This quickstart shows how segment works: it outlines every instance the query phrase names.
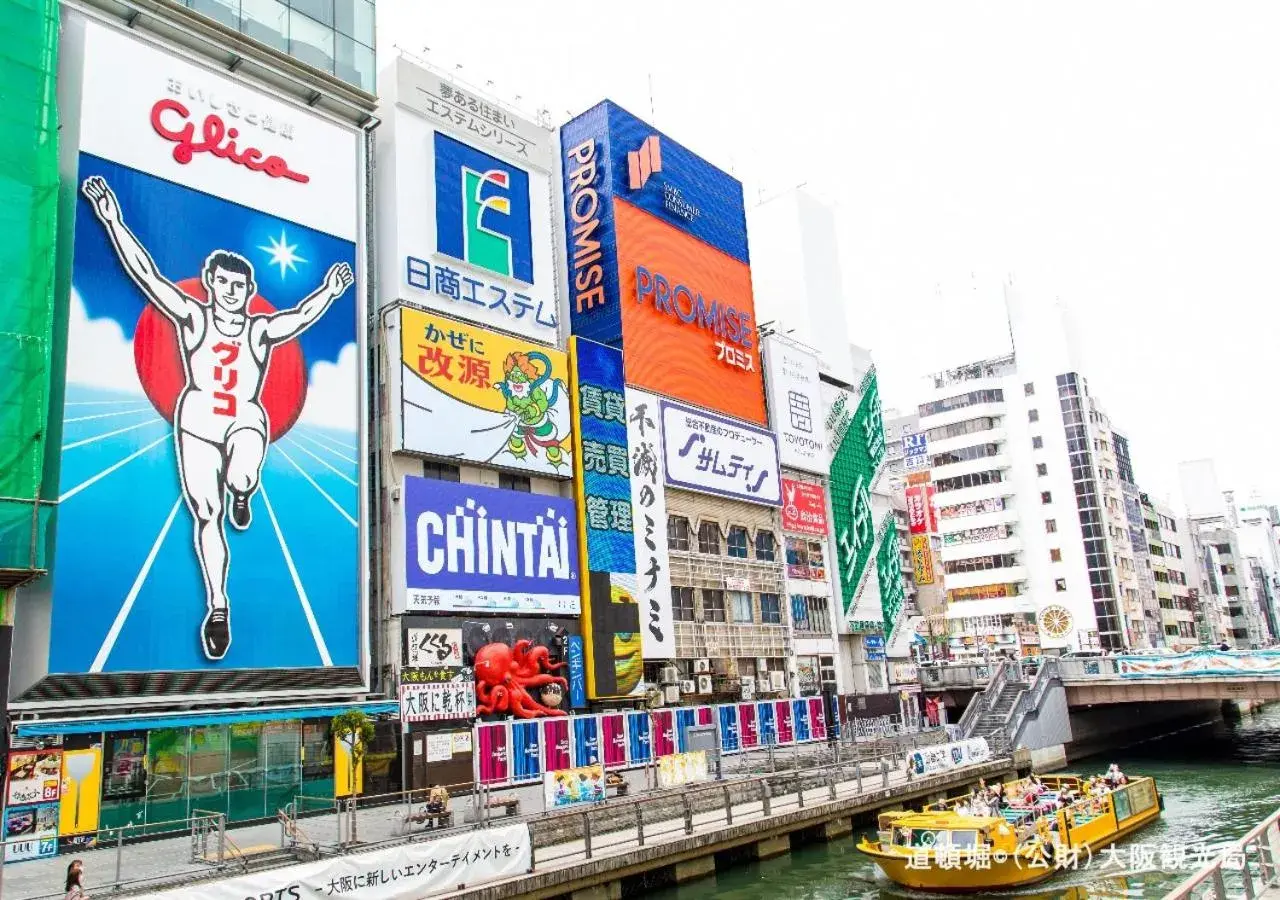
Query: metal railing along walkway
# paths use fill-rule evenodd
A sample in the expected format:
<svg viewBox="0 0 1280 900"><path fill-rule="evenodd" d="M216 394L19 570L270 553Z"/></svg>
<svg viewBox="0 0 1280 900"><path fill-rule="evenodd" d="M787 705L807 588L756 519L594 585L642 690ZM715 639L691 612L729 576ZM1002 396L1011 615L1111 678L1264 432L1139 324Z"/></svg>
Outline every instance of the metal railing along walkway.
<svg viewBox="0 0 1280 900"><path fill-rule="evenodd" d="M1280 808L1203 868L1166 895L1166 900L1232 900L1237 897L1252 900L1280 896Z"/></svg>

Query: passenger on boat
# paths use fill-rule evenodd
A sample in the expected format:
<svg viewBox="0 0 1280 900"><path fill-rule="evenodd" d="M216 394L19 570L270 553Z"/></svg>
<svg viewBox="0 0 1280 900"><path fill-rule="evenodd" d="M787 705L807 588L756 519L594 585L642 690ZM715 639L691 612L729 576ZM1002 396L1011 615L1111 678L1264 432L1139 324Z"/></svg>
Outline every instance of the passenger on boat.
<svg viewBox="0 0 1280 900"><path fill-rule="evenodd" d="M1119 769L1117 764L1112 763L1103 779L1113 788L1118 787L1127 783L1127 778Z"/></svg>

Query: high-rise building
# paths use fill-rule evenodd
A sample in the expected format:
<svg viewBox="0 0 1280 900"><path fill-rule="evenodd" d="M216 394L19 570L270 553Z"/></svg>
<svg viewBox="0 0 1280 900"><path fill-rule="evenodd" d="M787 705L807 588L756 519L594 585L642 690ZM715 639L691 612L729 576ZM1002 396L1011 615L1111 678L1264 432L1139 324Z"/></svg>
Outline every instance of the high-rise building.
<svg viewBox="0 0 1280 900"><path fill-rule="evenodd" d="M1141 494L1147 550L1147 561L1152 577L1153 590L1159 611L1160 645L1177 650L1190 649L1200 643L1195 602L1190 593L1188 569L1193 566L1192 548L1187 539L1189 527L1185 519L1179 521L1170 505Z"/></svg>
<svg viewBox="0 0 1280 900"><path fill-rule="evenodd" d="M1010 285L1004 290L1014 352L935 374L926 400L919 405L920 427L927 439L940 526L949 615L962 621L961 631L969 636L996 623L1008 633L1037 625L1040 645L1046 649L1125 648L1127 628L1121 609L1122 588L1113 554L1112 535L1128 525L1110 426L1098 420L1064 312L1032 303Z"/></svg>

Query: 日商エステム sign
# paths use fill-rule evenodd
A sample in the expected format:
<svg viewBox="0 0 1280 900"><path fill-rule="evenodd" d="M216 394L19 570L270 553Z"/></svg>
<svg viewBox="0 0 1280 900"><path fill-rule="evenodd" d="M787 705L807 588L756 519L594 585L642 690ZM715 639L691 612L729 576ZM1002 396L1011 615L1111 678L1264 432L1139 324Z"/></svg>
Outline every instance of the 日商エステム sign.
<svg viewBox="0 0 1280 900"><path fill-rule="evenodd" d="M559 333L558 310L559 287L552 256L556 242L552 198L553 132L487 101L441 75L399 56L379 81L384 95L380 111L389 132L379 144L379 195L385 199L379 219L381 283L398 287L388 296L540 342L555 343Z"/></svg>

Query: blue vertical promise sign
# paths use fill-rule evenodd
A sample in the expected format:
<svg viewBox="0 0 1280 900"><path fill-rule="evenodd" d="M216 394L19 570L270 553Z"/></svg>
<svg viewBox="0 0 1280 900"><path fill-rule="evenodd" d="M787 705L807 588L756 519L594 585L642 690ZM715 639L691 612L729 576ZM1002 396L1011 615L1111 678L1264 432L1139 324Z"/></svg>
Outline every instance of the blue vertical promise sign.
<svg viewBox="0 0 1280 900"><path fill-rule="evenodd" d="M583 595L584 633L587 640L587 689L593 698L633 695L642 689L643 673L634 540L622 356L621 351L574 337L571 342L576 451L578 511L588 577Z"/></svg>

